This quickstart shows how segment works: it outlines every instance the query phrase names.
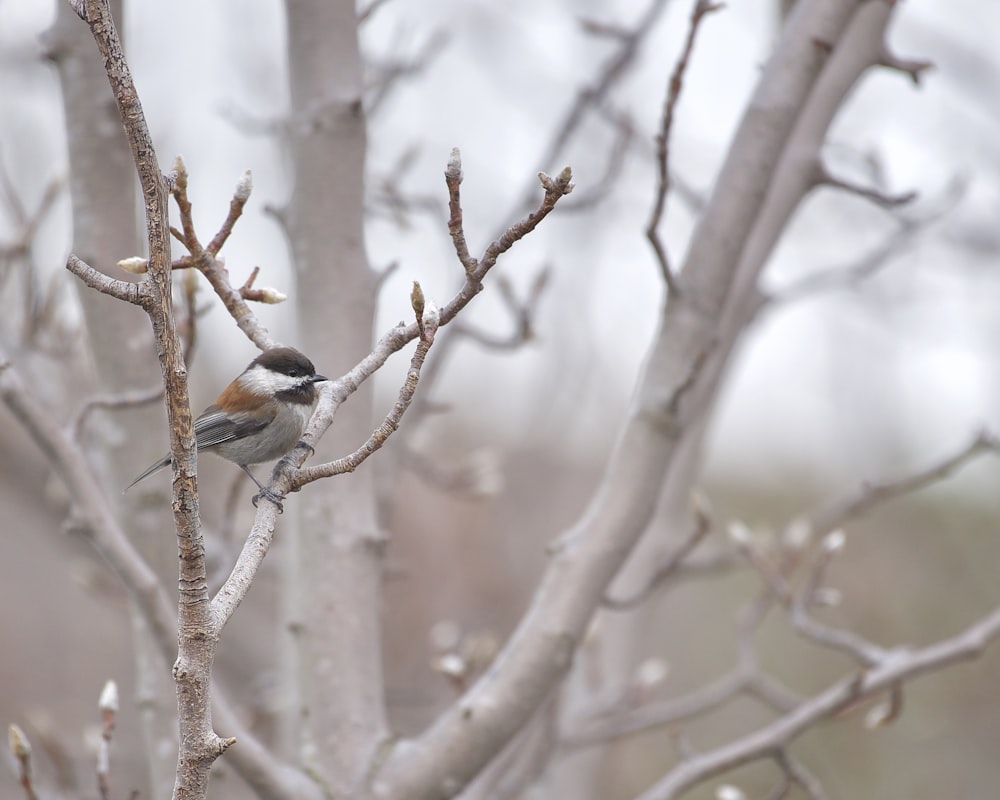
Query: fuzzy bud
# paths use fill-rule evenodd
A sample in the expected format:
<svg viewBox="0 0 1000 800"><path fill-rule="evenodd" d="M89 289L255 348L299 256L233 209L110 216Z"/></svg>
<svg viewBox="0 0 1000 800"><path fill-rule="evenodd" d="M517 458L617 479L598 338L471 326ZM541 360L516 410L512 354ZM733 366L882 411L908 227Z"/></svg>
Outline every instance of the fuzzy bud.
<svg viewBox="0 0 1000 800"><path fill-rule="evenodd" d="M251 170L247 169L238 181L234 193L234 198L241 203L246 203L250 198L253 188L253 180Z"/></svg>
<svg viewBox="0 0 1000 800"><path fill-rule="evenodd" d="M411 302L411 306L418 320L422 320L425 306L425 299L419 282L413 281L410 298Z"/></svg>
<svg viewBox="0 0 1000 800"><path fill-rule="evenodd" d="M134 274L145 274L148 269L148 259L136 256L124 259L117 262L117 266L124 271Z"/></svg>
<svg viewBox="0 0 1000 800"><path fill-rule="evenodd" d="M265 287L258 290L259 292L259 301L266 304L278 304L288 300L287 295L274 288Z"/></svg>
<svg viewBox="0 0 1000 800"><path fill-rule="evenodd" d="M188 175L185 162L184 161L182 155L178 154L175 159L172 166L172 170L176 175L178 180L186 179Z"/></svg>
<svg viewBox="0 0 1000 800"><path fill-rule="evenodd" d="M454 653L449 653L437 659L434 665L435 670L446 677L453 680L459 680L465 677L467 670L467 666L465 660L460 656Z"/></svg>
<svg viewBox="0 0 1000 800"><path fill-rule="evenodd" d="M20 761L30 757L32 749L29 741L21 728L15 724L10 724L8 731L9 749L13 757Z"/></svg>
<svg viewBox="0 0 1000 800"><path fill-rule="evenodd" d="M652 657L644 660L636 670L634 681L637 687L644 692L650 692L664 683L669 674L669 665L664 659L657 657Z"/></svg>
<svg viewBox="0 0 1000 800"><path fill-rule="evenodd" d="M433 301L426 300L422 316L425 325L437 327L439 323L440 315L439 309Z"/></svg>
<svg viewBox="0 0 1000 800"><path fill-rule="evenodd" d="M119 696L116 682L112 680L108 680L102 690L99 699L99 711L117 712L119 708Z"/></svg>
<svg viewBox="0 0 1000 800"><path fill-rule="evenodd" d="M825 552L831 555L835 554L841 551L845 545L846 537L843 531L839 529L833 531L825 536L822 542L822 546Z"/></svg>
<svg viewBox="0 0 1000 800"><path fill-rule="evenodd" d="M751 546L753 536L751 530L745 523L739 520L735 520L729 523L728 529L729 539L738 547L743 548Z"/></svg>

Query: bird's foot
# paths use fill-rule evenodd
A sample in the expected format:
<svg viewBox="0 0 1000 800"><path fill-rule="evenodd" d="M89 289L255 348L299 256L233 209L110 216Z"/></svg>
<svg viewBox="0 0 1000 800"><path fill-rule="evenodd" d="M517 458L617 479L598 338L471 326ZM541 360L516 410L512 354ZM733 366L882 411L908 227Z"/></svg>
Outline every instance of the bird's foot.
<svg viewBox="0 0 1000 800"><path fill-rule="evenodd" d="M315 455L315 448L304 440L305 439L300 439L295 447L304 447L308 449L310 453L310 456Z"/></svg>
<svg viewBox="0 0 1000 800"><path fill-rule="evenodd" d="M284 497L272 491L268 488L262 487L260 491L251 498L252 505L257 508L259 500L262 498L272 502L277 508L279 514L283 513L283 502Z"/></svg>

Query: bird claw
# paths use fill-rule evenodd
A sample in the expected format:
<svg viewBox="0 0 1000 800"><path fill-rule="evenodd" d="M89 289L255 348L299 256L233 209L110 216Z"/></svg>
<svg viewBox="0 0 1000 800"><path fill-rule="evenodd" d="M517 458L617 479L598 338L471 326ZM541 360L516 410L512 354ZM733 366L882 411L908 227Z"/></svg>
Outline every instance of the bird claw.
<svg viewBox="0 0 1000 800"><path fill-rule="evenodd" d="M315 455L315 448L304 440L305 439L300 439L295 447L304 447L308 449L311 455Z"/></svg>
<svg viewBox="0 0 1000 800"><path fill-rule="evenodd" d="M273 503L277 508L279 514L283 514L283 497L267 488L262 488L261 491L254 495L251 499L253 506L257 509L259 500L263 498Z"/></svg>

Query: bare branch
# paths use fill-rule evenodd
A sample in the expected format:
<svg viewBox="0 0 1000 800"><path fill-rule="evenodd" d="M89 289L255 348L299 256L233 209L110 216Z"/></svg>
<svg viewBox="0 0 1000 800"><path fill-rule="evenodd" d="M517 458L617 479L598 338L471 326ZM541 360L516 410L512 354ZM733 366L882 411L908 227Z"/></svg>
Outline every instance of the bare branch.
<svg viewBox="0 0 1000 800"><path fill-rule="evenodd" d="M984 430L976 434L972 441L958 451L918 471L893 480L865 483L853 494L831 501L805 517L806 524L813 536L822 536L844 525L872 508L896 498L922 489L946 478L972 460L984 454L1000 452L1000 443L992 432Z"/></svg>
<svg viewBox="0 0 1000 800"><path fill-rule="evenodd" d="M654 204L646 230L646 235L655 253L665 282L671 294L677 295L679 291L666 250L659 235L659 227L665 211L670 182L669 161L669 145L675 109L682 89L684 74L687 68L693 48L695 38L702 19L708 14L720 9L723 5L705 0L696 0L691 14L687 37L681 54L676 63L670 79L659 131L656 138L657 189Z"/></svg>
<svg viewBox="0 0 1000 800"><path fill-rule="evenodd" d="M826 795L817 779L800 763L793 759L786 749L782 748L775 756L775 760L785 776L786 786L781 792L773 795L775 799L785 796L792 785L797 785L805 792L810 800L826 800Z"/></svg>
<svg viewBox="0 0 1000 800"><path fill-rule="evenodd" d="M425 71L439 54L443 52L448 41L448 35L446 31L439 29L432 32L419 52L409 57L399 57L394 55L384 59L369 58L369 67L373 77L366 88L369 96L366 105L366 110L369 118L376 114L386 100L405 78L412 78Z"/></svg>
<svg viewBox="0 0 1000 800"><path fill-rule="evenodd" d="M69 426L73 438L79 441L83 432L83 427L93 412L98 409L111 409L115 410L138 407L150 404L162 398L164 390L162 386L154 386L149 388L112 394L100 395L88 399L77 412Z"/></svg>
<svg viewBox="0 0 1000 800"><path fill-rule="evenodd" d="M561 157L574 134L578 131L587 113L593 110L600 110L613 89L626 74L637 58L645 40L653 31L657 22L668 4L668 0L651 0L634 25L627 30L616 26L581 20L585 28L595 32L614 32L610 37L616 41L617 47L610 57L601 65L592 81L580 88L555 130L546 150L536 163L547 169ZM517 214L521 209L530 207L533 200L534 187L530 185L525 187L515 207Z"/></svg>
<svg viewBox="0 0 1000 800"><path fill-rule="evenodd" d="M633 609L643 602L658 588L676 573L681 564L710 531L712 526L708 510L696 494L694 503L695 525L689 535L653 574L646 585L629 596L622 598L614 598L606 594L602 602L603 607L613 611L621 611Z"/></svg>
<svg viewBox="0 0 1000 800"><path fill-rule="evenodd" d="M154 301L145 283L133 283L111 278L95 269L80 259L75 255L71 254L68 258L66 268L91 288L126 302L148 309Z"/></svg>
<svg viewBox="0 0 1000 800"><path fill-rule="evenodd" d="M608 198L613 187L622 174L625 161L635 137L635 131L631 120L622 112L613 117L609 114L605 116L613 127L615 138L606 157L604 169L598 177L575 195L574 199L563 208L563 213L577 213L591 210Z"/></svg>
<svg viewBox="0 0 1000 800"><path fill-rule="evenodd" d="M910 77L914 84L919 86L924 72L931 69L935 66L932 61L920 59L908 59L897 56L886 48L879 62L879 66L902 72Z"/></svg>
<svg viewBox="0 0 1000 800"><path fill-rule="evenodd" d="M398 427L415 394L422 365L433 342L438 326L438 315L435 307L424 308L421 295L421 302L414 301L414 309L422 332L408 372L397 401L393 408L364 444L351 454L335 461L293 471L290 478L286 478L286 471L295 466L291 461L297 451L312 449L308 442L301 442L293 453L277 462L272 477L272 489L284 496L315 480L352 471L383 445ZM212 627L214 635L218 636L246 594L270 546L277 507L270 503L264 503L258 509L254 525L230 575L211 602Z"/></svg>
<svg viewBox="0 0 1000 800"><path fill-rule="evenodd" d="M233 227L242 214L245 206L249 199L253 189L252 176L251 170L246 170L236 185L230 204L229 213L216 234L205 249L213 257L217 255L228 239L232 232Z"/></svg>
<svg viewBox="0 0 1000 800"><path fill-rule="evenodd" d="M358 13L358 22L361 24L369 20L374 14L377 11L386 4L390 0L370 0L370 2L362 9Z"/></svg>
<svg viewBox="0 0 1000 800"><path fill-rule="evenodd" d="M886 237L885 241L856 263L823 269L803 278L771 296L762 298L762 306L786 303L826 291L856 286L874 275L914 243L920 235L952 209L966 191L963 183L954 180L939 208L914 219L903 219L900 228Z"/></svg>
<svg viewBox="0 0 1000 800"><path fill-rule="evenodd" d="M247 304L248 299L264 302L281 302L285 295L272 289L251 289L260 269L255 267L242 289L235 289L231 284L228 271L217 254L227 240L235 223L241 215L252 189L252 179L248 170L241 178L234 191L228 216L207 247L202 246L194 228L191 204L187 194L188 176L183 163L179 158L175 161L175 178L172 193L179 210L183 230L174 232L191 254L175 262L174 268L193 266L204 275L241 331L263 351L277 344Z"/></svg>
<svg viewBox="0 0 1000 800"><path fill-rule="evenodd" d="M816 179L817 183L851 193L870 201L883 208L892 209L911 203L917 199L918 195L917 191L912 191L896 194L888 194L875 187L865 186L847 179L835 176L826 164L818 162Z"/></svg>
<svg viewBox="0 0 1000 800"><path fill-rule="evenodd" d="M417 313L421 335L403 385L393 408L364 444L350 454L334 461L301 469L294 476L291 483L291 491L295 491L307 484L319 479L353 471L370 456L380 449L397 429L415 394L423 364L437 332L438 320L436 309L425 311L422 307Z"/></svg>
<svg viewBox="0 0 1000 800"><path fill-rule="evenodd" d="M875 666L852 677L844 678L806 701L790 712L753 732L712 750L692 755L640 796L638 800L672 800L694 786L737 766L769 756L783 748L819 721L834 716L862 699L891 690L898 684L958 662L977 658L1000 634L1000 607L955 636L919 649L890 651L885 659Z"/></svg>
<svg viewBox="0 0 1000 800"><path fill-rule="evenodd" d="M463 266L467 275L471 275L479 264L471 255L465 238L460 186L464 178L462 169L460 153L458 148L453 148L450 156L445 174L446 182L449 193L449 215L448 228L459 260Z"/></svg>
<svg viewBox="0 0 1000 800"><path fill-rule="evenodd" d="M888 657L888 652L849 630L836 628L823 624L809 615L807 606L814 601L827 567L832 559L843 547L844 535L839 529L826 535L805 585L791 603L791 619L796 630L802 635L823 646L846 652L864 666L869 667L878 664Z"/></svg>

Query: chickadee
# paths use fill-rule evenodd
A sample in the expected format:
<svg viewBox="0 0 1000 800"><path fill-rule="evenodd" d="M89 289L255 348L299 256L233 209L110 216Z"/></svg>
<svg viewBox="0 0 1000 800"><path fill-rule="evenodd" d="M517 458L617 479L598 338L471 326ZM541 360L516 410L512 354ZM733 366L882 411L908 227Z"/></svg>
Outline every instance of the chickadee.
<svg viewBox="0 0 1000 800"><path fill-rule="evenodd" d="M298 442L316 407L319 394L315 384L329 379L316 373L314 365L304 354L291 347L275 347L265 351L249 364L242 374L229 384L216 399L193 423L198 451L212 452L237 464L260 487L260 493L253 498L254 506L262 495L280 506L280 498L275 497L249 470L248 465L275 460L290 451ZM125 490L171 464L169 453L140 474Z"/></svg>

